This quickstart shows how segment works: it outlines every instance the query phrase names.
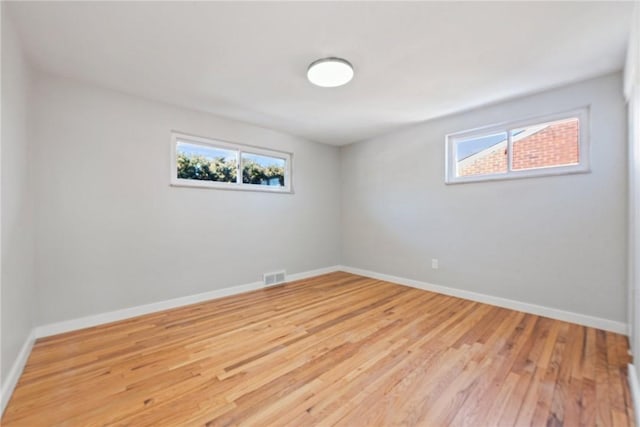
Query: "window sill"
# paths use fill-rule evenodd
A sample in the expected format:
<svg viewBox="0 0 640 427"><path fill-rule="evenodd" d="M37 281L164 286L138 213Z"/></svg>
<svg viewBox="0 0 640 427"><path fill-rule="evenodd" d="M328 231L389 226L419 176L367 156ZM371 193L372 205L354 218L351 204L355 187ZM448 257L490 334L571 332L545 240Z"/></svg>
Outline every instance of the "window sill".
<svg viewBox="0 0 640 427"><path fill-rule="evenodd" d="M219 183L203 181L198 181L176 179L169 185L173 187L185 187L205 189L210 189L232 191L238 191L261 192L273 193L294 194L293 189L284 187L284 188L246 184L226 183Z"/></svg>
<svg viewBox="0 0 640 427"><path fill-rule="evenodd" d="M520 171L521 172L512 172L501 174L496 174L481 176L475 176L451 178L445 180L445 184L449 185L492 181L499 181L520 179L529 178L544 177L565 175L582 174L590 173L591 172L590 168L578 165L574 167L554 167L541 169Z"/></svg>

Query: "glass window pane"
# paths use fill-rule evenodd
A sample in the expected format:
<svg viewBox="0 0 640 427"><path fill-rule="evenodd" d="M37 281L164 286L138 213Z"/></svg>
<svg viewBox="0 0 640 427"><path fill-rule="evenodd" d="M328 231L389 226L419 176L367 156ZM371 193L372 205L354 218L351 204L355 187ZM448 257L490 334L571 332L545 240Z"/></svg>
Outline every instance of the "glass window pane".
<svg viewBox="0 0 640 427"><path fill-rule="evenodd" d="M177 146L177 177L182 179L223 182L231 182L235 183L237 180L237 151L209 146L178 141Z"/></svg>
<svg viewBox="0 0 640 427"><path fill-rule="evenodd" d="M242 175L243 183L250 184L268 186L275 186L284 187L285 183L285 175L286 163L285 159L263 155L243 152L241 157L242 161Z"/></svg>
<svg viewBox="0 0 640 427"><path fill-rule="evenodd" d="M499 133L461 140L456 141L456 169L458 177L498 174L506 173L508 167L507 144L507 132L499 132Z"/></svg>
<svg viewBox="0 0 640 427"><path fill-rule="evenodd" d="M557 121L511 130L511 135L513 142L513 157L512 162L513 170L519 170L543 168L557 166L574 165L579 163L579 120L575 118Z"/></svg>

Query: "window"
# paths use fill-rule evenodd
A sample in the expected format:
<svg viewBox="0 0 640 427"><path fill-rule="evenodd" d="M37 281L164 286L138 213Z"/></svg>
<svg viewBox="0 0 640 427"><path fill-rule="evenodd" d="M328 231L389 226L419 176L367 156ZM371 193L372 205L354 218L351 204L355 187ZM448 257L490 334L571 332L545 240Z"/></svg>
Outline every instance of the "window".
<svg viewBox="0 0 640 427"><path fill-rule="evenodd" d="M291 192L291 154L233 143L192 136L176 133L172 133L171 153L172 157L171 172L171 184L178 186L188 186L243 190L251 190L277 192Z"/></svg>
<svg viewBox="0 0 640 427"><path fill-rule="evenodd" d="M446 183L457 183L575 173L589 172L588 125L588 107L575 111L493 126L451 134L446 136Z"/></svg>

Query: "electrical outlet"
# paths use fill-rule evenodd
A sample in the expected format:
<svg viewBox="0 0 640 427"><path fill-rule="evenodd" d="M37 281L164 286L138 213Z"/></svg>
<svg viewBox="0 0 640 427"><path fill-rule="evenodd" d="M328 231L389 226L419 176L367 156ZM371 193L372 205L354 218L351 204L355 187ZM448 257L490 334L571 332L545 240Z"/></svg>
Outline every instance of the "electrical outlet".
<svg viewBox="0 0 640 427"><path fill-rule="evenodd" d="M432 259L431 262L432 269L438 269L439 267L439 263L438 259Z"/></svg>

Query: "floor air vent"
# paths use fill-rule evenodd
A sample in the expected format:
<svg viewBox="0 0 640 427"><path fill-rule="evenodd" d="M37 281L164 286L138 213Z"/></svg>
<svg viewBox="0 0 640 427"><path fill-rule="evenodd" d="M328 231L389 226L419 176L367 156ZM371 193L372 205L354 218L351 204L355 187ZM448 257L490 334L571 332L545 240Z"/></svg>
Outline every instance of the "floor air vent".
<svg viewBox="0 0 640 427"><path fill-rule="evenodd" d="M286 279L286 273L283 269L283 271L281 271L270 273L265 273L263 276L263 281L265 286L269 286L284 283Z"/></svg>

